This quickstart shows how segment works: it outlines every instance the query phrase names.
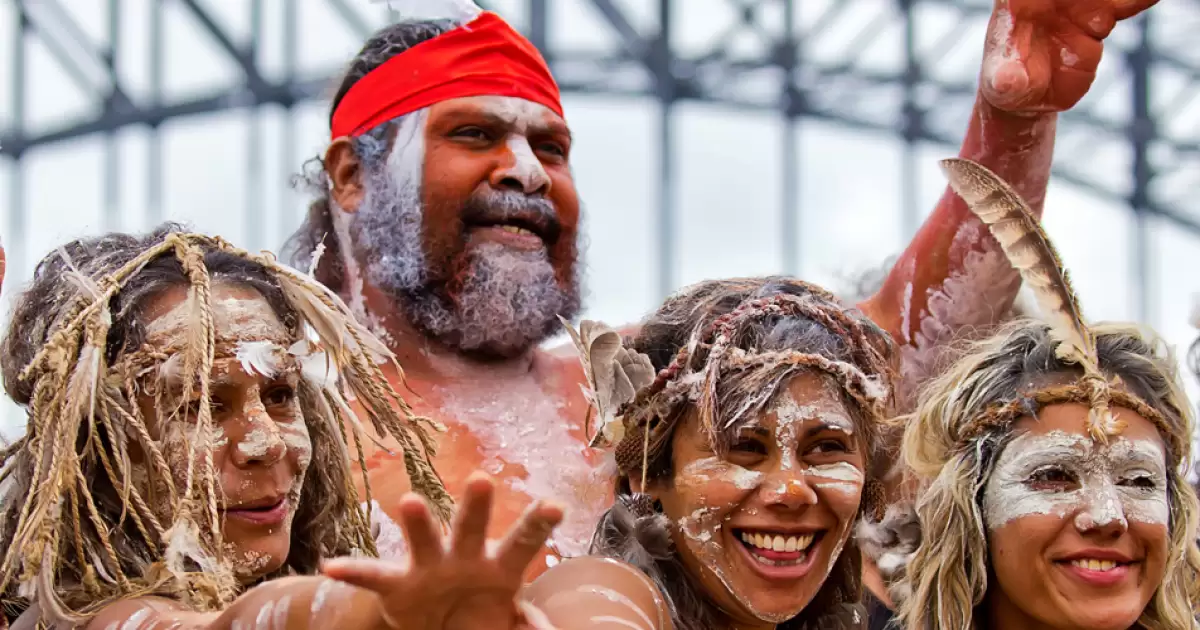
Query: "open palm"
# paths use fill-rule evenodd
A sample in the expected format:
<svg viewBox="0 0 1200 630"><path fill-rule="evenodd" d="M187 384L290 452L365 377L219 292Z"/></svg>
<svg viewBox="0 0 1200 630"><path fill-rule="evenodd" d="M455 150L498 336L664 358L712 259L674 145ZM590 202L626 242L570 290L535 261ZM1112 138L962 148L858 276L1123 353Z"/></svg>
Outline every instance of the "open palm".
<svg viewBox="0 0 1200 630"><path fill-rule="evenodd" d="M1119 21L1132 17L1154 5L1159 0L996 0L988 29L981 82L982 95L995 107L1015 113L1057 112L1071 108L1084 96L1094 81L1103 50L1103 42Z"/></svg>
<svg viewBox="0 0 1200 630"><path fill-rule="evenodd" d="M404 498L400 507L400 521L408 541L410 550L408 565L378 559L344 558L328 561L322 570L327 576L375 592L381 599L386 625L397 630L462 630L527 628L538 624L527 609L517 603L517 595L523 584L523 574L563 516L561 508L541 503L532 506L505 537L494 545L487 544L486 534L493 498L494 485L486 476L475 476L469 482L447 546L422 499L413 495Z"/></svg>

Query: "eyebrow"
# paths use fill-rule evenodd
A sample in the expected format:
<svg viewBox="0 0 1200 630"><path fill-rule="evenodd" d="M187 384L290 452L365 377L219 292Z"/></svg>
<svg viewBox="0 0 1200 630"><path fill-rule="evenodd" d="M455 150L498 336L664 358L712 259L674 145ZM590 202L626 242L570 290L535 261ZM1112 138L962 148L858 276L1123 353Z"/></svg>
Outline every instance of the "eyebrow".
<svg viewBox="0 0 1200 630"><path fill-rule="evenodd" d="M469 120L475 121L484 120L487 124L495 126L512 127L516 125L516 118L503 116L492 112L468 109L452 110L444 114L444 119L454 124L460 124ZM554 120L549 122L539 121L528 125L530 131L564 136L573 141L573 135L567 126L562 121Z"/></svg>
<svg viewBox="0 0 1200 630"><path fill-rule="evenodd" d="M847 429L844 425L827 422L823 422L805 430L804 434L804 438L808 438L825 431L830 431L845 434L847 433ZM853 428L849 431L853 432Z"/></svg>

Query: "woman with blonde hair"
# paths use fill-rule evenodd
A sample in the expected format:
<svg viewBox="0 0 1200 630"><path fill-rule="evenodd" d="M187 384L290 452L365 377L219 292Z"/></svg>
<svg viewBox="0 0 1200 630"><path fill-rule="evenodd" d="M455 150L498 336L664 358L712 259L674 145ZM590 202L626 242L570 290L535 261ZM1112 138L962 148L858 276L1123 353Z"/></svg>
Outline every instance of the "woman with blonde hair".
<svg viewBox="0 0 1200 630"><path fill-rule="evenodd" d="M1086 325L1059 258L1020 198L993 174L973 163L958 160L943 162L953 186L992 231L1036 297L1047 321L1019 320L975 347L924 391L917 409L907 422L903 443L904 460L921 485L915 507L923 536L893 588L903 628L911 630L1040 628L1189 630L1196 627L1192 603L1199 601L1200 554L1196 549L1197 499L1185 476L1193 425L1190 407L1180 387L1174 359L1159 338L1130 324Z"/></svg>

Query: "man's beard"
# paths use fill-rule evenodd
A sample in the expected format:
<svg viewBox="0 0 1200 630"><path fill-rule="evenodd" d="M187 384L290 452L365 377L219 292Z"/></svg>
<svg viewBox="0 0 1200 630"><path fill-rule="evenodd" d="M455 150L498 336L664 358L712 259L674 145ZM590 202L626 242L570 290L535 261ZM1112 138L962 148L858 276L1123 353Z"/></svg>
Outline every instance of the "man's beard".
<svg viewBox="0 0 1200 630"><path fill-rule="evenodd" d="M366 194L350 226L355 248L365 255L365 279L376 289L387 295L417 329L461 353L486 358L508 358L517 356L555 333L559 327L558 316L573 318L580 308L580 290L574 246L569 248L569 267L564 275L566 287L560 284L546 247L533 251L522 251L489 241L465 247L441 243L430 249L451 251L451 255L436 261L429 260L423 247L424 217L419 187L413 182L398 186L393 175L384 167L367 174ZM553 206L546 200L515 193L498 193L486 200L474 199L464 214L486 208L501 216L520 211L545 217L557 226ZM460 218L457 222L459 243L467 237ZM571 233L558 238L574 238Z"/></svg>

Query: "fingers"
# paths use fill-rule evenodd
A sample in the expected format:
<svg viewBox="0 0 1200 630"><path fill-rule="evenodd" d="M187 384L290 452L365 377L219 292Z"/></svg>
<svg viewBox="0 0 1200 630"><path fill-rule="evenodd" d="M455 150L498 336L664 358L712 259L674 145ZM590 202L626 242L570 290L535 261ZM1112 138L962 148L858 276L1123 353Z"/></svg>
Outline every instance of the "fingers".
<svg viewBox="0 0 1200 630"><path fill-rule="evenodd" d="M423 499L419 496L411 493L401 499L398 510L402 529L408 544L413 567L427 566L436 562L442 557L443 545L440 531Z"/></svg>
<svg viewBox="0 0 1200 630"><path fill-rule="evenodd" d="M552 531L562 520L563 512L560 506L543 502L536 502L527 510L500 544L497 553L497 561L504 570L514 574L521 574L524 570L543 547Z"/></svg>
<svg viewBox="0 0 1200 630"><path fill-rule="evenodd" d="M494 492L494 485L487 475L476 473L469 478L460 509L455 518L452 534L451 552L461 558L476 558L483 555Z"/></svg>
<svg viewBox="0 0 1200 630"><path fill-rule="evenodd" d="M396 563L370 558L347 558L329 559L322 564L321 571L326 576L345 583L375 592L381 595L391 593L395 590L395 584L406 575L405 570Z"/></svg>

